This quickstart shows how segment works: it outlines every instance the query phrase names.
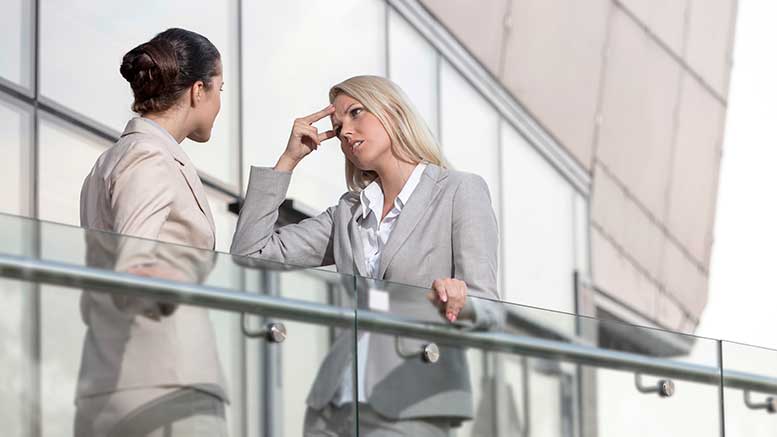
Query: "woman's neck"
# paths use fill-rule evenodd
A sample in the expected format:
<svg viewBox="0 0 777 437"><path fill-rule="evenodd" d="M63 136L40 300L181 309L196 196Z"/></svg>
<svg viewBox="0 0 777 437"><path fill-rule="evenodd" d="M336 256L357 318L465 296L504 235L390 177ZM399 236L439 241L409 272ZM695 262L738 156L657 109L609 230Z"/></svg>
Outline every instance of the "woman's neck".
<svg viewBox="0 0 777 437"><path fill-rule="evenodd" d="M179 144L188 136L188 132L185 121L186 117L181 111L170 110L162 113L148 113L141 116L145 118L150 119L169 132L172 136Z"/></svg>
<svg viewBox="0 0 777 437"><path fill-rule="evenodd" d="M395 159L380 168L375 169L379 176L379 182L383 191L385 204L392 204L401 191L415 168L417 164Z"/></svg>

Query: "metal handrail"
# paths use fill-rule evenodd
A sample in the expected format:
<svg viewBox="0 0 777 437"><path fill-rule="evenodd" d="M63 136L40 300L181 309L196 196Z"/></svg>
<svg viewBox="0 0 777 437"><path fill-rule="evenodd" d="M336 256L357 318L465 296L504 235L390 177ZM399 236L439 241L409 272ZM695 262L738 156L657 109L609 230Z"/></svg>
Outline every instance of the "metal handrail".
<svg viewBox="0 0 777 437"><path fill-rule="evenodd" d="M88 289L94 291L125 294L216 309L261 315L290 320L352 329L358 320L358 329L388 334L419 338L443 344L567 361L603 368L629 371L716 385L723 381L726 387L769 393L777 393L777 379L755 374L721 369L716 367L599 348L593 346L498 332L477 332L460 330L444 324L420 323L383 313L339 307L286 298L242 292L207 285L183 283L20 256L0 254L0 277L16 279L44 284Z"/></svg>

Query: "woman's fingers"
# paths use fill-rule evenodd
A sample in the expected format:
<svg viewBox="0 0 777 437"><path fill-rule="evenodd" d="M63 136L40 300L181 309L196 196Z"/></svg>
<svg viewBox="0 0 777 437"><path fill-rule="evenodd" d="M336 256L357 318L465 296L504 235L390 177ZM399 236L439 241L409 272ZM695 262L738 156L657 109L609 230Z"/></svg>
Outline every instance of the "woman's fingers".
<svg viewBox="0 0 777 437"><path fill-rule="evenodd" d="M302 139L303 143L306 138L310 141L305 144L308 146L312 146L314 143L317 147L320 143L318 129L312 126L308 125L296 125L295 130L301 141Z"/></svg>
<svg viewBox="0 0 777 437"><path fill-rule="evenodd" d="M334 137L334 132L330 131L319 134L318 129L311 124L333 113L334 109L333 105L330 105L325 108L317 112L301 118L295 119L292 127L290 136L285 149L274 168L280 171L293 171L300 161L314 150L316 150L322 141Z"/></svg>
<svg viewBox="0 0 777 437"><path fill-rule="evenodd" d="M451 322L455 322L464 306L467 301L467 286L464 282L454 278L445 278L435 280L432 284L432 290L439 306L441 314Z"/></svg>
<svg viewBox="0 0 777 437"><path fill-rule="evenodd" d="M453 278L436 279L431 286L435 297L440 306L441 312L445 318L451 322L456 321L466 302L467 286L463 281Z"/></svg>
<svg viewBox="0 0 777 437"><path fill-rule="evenodd" d="M448 297L446 289L446 279L438 279L433 282L432 287L439 300L444 303L448 301Z"/></svg>
<svg viewBox="0 0 777 437"><path fill-rule="evenodd" d="M457 319L459 314L463 307L466 300L466 286L462 281L456 280L452 280L454 281L448 288L455 291L449 292L449 299L446 311L446 318L451 322L455 322Z"/></svg>
<svg viewBox="0 0 777 437"><path fill-rule="evenodd" d="M319 144L324 141L335 137L336 135L334 130L329 130L327 131L322 133L318 135Z"/></svg>
<svg viewBox="0 0 777 437"><path fill-rule="evenodd" d="M321 110L307 116L301 118L300 120L308 124L311 124L324 118L330 115L335 112L334 105L331 104Z"/></svg>

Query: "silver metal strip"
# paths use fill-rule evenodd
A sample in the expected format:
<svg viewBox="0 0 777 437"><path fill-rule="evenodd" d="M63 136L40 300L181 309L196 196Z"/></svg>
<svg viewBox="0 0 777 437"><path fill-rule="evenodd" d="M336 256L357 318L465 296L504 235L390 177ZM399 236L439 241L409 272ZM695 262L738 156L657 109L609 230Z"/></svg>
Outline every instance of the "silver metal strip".
<svg viewBox="0 0 777 437"><path fill-rule="evenodd" d="M252 313L308 323L331 325L351 329L357 321L354 309L342 308L285 298L247 293L222 288L193 284L187 284L108 271L12 255L0 255L0 276L39 283L142 296L160 300L238 312ZM442 324L415 323L385 314L359 310L358 315L358 327L362 330L419 338L464 348L468 347L571 362L603 368L637 372L690 381L718 385L721 381L721 370L715 367L598 348L594 346L520 336L506 333L461 331ZM777 378L729 370L722 373L726 387L777 394Z"/></svg>

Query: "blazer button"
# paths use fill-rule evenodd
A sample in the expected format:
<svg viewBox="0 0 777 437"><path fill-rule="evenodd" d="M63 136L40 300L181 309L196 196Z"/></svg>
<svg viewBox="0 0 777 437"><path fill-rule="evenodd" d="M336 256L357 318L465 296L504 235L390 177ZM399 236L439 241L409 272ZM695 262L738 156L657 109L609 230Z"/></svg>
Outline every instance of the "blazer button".
<svg viewBox="0 0 777 437"><path fill-rule="evenodd" d="M430 343L425 345L423 349L422 357L425 362L433 364L438 362L440 357L440 352L438 346L434 343Z"/></svg>

